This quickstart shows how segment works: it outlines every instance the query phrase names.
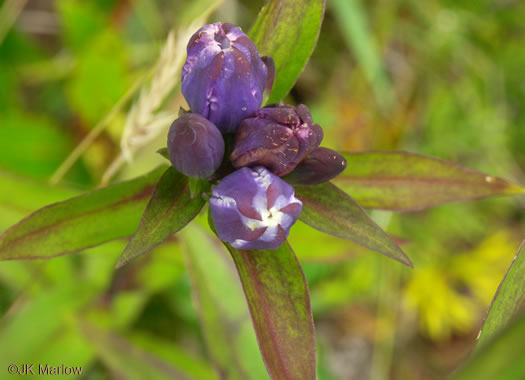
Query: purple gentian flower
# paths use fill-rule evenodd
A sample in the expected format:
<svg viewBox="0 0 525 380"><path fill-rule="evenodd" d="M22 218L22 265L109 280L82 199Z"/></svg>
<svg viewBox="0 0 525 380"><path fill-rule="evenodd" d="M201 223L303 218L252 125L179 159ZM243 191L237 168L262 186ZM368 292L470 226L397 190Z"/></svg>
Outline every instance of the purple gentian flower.
<svg viewBox="0 0 525 380"><path fill-rule="evenodd" d="M225 148L224 140L219 130L212 122L197 114L187 113L175 120L171 126L168 135L168 151L170 160L173 166L180 172L190 177L201 178L206 178L212 175L220 165L223 159Z"/></svg>
<svg viewBox="0 0 525 380"><path fill-rule="evenodd" d="M302 208L302 202L295 198L293 187L271 173L264 167L259 166L254 168L242 168L225 177L212 191L212 196L210 200L210 209L215 228L220 239L231 244L234 248L247 250L262 249L277 249L286 239L290 229L300 215Z"/></svg>
<svg viewBox="0 0 525 380"><path fill-rule="evenodd" d="M323 136L322 128L318 125L313 123L310 113L305 105L294 106L281 104L269 106L259 110L251 117L243 120L239 128L231 158L234 167L238 168L246 166L262 165L278 176L282 176L292 171L307 154L318 148Z"/></svg>
<svg viewBox="0 0 525 380"><path fill-rule="evenodd" d="M304 158L293 171L284 177L283 179L292 184L305 185L313 185L325 182L330 180L343 172L347 165L347 162L345 158L337 152L327 148L319 147Z"/></svg>
<svg viewBox="0 0 525 380"><path fill-rule="evenodd" d="M192 111L199 114L213 122L223 133L234 133L242 120L261 107L263 96L263 91L273 84L274 70L273 61L268 57L262 59L254 43L244 34L240 28L230 24L215 23L202 27L191 38L187 47L187 59L182 70L182 80L181 89Z"/></svg>

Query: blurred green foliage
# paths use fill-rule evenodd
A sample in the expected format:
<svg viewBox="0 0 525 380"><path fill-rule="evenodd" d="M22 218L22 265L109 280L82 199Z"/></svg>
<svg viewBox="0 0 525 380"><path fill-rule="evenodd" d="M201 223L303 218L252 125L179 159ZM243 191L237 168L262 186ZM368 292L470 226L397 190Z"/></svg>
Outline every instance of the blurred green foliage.
<svg viewBox="0 0 525 380"><path fill-rule="evenodd" d="M410 0L330 1L316 52L286 101L309 104L316 122L326 129L326 145L337 150L406 150L442 158L525 184L525 87L522 76L525 65L525 3L518 0L494 1ZM317 233L299 223L292 231L291 241L308 277L319 343L321 379L362 379L371 374L376 378L441 379L457 367L471 349L491 299L524 234L523 197L457 203L409 214L371 213L378 223L399 239L415 267L412 271L351 243ZM0 44L0 227L2 231L46 203L65 199L97 185L103 172L117 154L127 109L123 109L71 170L60 186L51 187L45 182L73 149L111 109L137 79L150 70L169 30L185 18L197 17L203 10L185 1L59 1L28 1ZM205 348L205 333L200 329L181 246L176 237L118 271L113 268L126 242L118 240L71 256L48 261L0 262L0 374L10 363L42 363L84 366L85 379L140 376L153 363L163 371L155 376L213 379L212 356ZM211 18L249 28L263 1L227 0ZM122 179L142 174L160 162L154 151L163 145L165 136L150 143L121 174ZM232 280L217 282L215 292L226 292ZM176 99L165 106L178 107Z"/></svg>

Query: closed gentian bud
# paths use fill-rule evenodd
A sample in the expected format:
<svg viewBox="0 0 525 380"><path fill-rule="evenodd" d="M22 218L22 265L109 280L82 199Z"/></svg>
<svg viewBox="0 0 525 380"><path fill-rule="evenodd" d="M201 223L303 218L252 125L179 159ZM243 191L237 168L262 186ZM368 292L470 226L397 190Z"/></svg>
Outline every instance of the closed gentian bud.
<svg viewBox="0 0 525 380"><path fill-rule="evenodd" d="M170 160L173 166L180 172L190 177L201 178L206 178L212 175L220 165L223 159L225 147L223 138L220 132L214 124L200 115L191 113L187 113L175 120L171 126L168 135L168 151Z"/></svg>
<svg viewBox="0 0 525 380"><path fill-rule="evenodd" d="M182 70L182 92L192 111L200 114L211 121L224 133L231 133L236 131L242 120L261 107L264 88L272 86L274 74L274 65L270 58L261 59L260 55L254 43L244 34L240 28L230 24L215 23L202 27L191 38L187 47L187 59Z"/></svg>
<svg viewBox="0 0 525 380"><path fill-rule="evenodd" d="M259 110L250 118L243 120L239 128L231 158L234 167L238 168L246 166L262 165L278 176L282 176L292 171L303 158L318 147L323 137L323 132L321 127L313 122L310 114L306 106L300 105L296 108L290 105L273 105Z"/></svg>
<svg viewBox="0 0 525 380"><path fill-rule="evenodd" d="M259 166L254 168L242 168L225 177L212 191L212 196L210 200L210 210L215 228L220 239L231 244L234 248L247 250L260 249L277 249L287 238L290 228L296 221L302 209L302 203L295 197L293 187L271 173L264 167Z"/></svg>
<svg viewBox="0 0 525 380"><path fill-rule="evenodd" d="M304 185L314 185L328 181L340 174L347 167L347 162L345 158L335 151L324 147L320 147L312 152L303 159L292 172L282 178L291 184Z"/></svg>

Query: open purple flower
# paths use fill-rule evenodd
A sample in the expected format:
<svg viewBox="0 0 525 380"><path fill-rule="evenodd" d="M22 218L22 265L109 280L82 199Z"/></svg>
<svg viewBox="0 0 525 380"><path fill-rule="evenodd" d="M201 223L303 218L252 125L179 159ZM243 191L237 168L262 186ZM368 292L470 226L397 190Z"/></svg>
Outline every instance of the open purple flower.
<svg viewBox="0 0 525 380"><path fill-rule="evenodd" d="M300 105L296 108L290 105L272 105L259 110L251 117L243 120L239 128L231 158L234 167L238 168L246 166L262 165L278 176L282 176L292 171L307 154L318 148L323 136L322 128L318 125L313 123L311 116L306 106Z"/></svg>
<svg viewBox="0 0 525 380"><path fill-rule="evenodd" d="M213 123L198 114L189 113L183 115L173 122L168 133L168 151L170 160L173 166L180 172L190 177L202 178L206 178L212 175L220 165L223 159L225 147L223 138L220 132Z"/></svg>
<svg viewBox="0 0 525 380"><path fill-rule="evenodd" d="M250 250L257 249L276 249L286 240L290 228L296 221L302 211L302 203L294 196L294 188L262 167L239 169L226 177L213 189L210 201L210 209L215 228L220 239L231 244L234 248Z"/></svg>
<svg viewBox="0 0 525 380"><path fill-rule="evenodd" d="M182 70L182 80L181 89L192 111L199 114L213 122L224 133L231 133L236 131L242 119L246 118L261 106L263 97L263 91L273 84L274 70L273 61L268 57L262 59L254 43L244 34L240 28L229 24L215 23L202 27L191 38L187 47L187 59Z"/></svg>

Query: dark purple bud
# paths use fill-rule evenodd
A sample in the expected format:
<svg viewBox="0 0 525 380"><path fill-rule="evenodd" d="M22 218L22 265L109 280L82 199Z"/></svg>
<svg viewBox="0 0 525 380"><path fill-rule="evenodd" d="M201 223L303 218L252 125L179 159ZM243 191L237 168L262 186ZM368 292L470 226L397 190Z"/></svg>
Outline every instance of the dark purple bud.
<svg viewBox="0 0 525 380"><path fill-rule="evenodd" d="M256 167L254 168L242 168L225 177L212 191L212 196L210 200L210 210L215 228L220 239L231 244L234 248L247 250L262 249L277 249L286 239L290 229L300 215L302 208L302 203L295 197L293 187L271 173L265 167Z"/></svg>
<svg viewBox="0 0 525 380"><path fill-rule="evenodd" d="M234 167L238 168L246 166L262 165L278 176L282 176L292 171L304 157L318 147L323 137L323 132L321 127L313 122L310 114L306 106L302 105L295 107L288 105L272 105L259 110L250 118L243 120L239 128L231 158Z"/></svg>
<svg viewBox="0 0 525 380"><path fill-rule="evenodd" d="M192 113L187 113L175 120L171 126L168 135L168 147L169 157L172 164L178 171L190 177L202 178L206 178L212 175L220 165L223 159L225 147L223 138L220 132L214 124L200 115Z"/></svg>
<svg viewBox="0 0 525 380"><path fill-rule="evenodd" d="M328 181L340 174L347 167L347 162L345 158L337 152L327 148L321 147L308 154L304 160L300 162L294 170L283 178L288 183L300 185L314 185Z"/></svg>
<svg viewBox="0 0 525 380"><path fill-rule="evenodd" d="M182 70L182 92L193 112L198 113L213 122L224 133L231 133L236 131L242 120L261 107L265 86L273 82L273 78L261 57L254 43L244 34L240 28L229 24L215 23L202 27L191 38L187 47L187 59Z"/></svg>

